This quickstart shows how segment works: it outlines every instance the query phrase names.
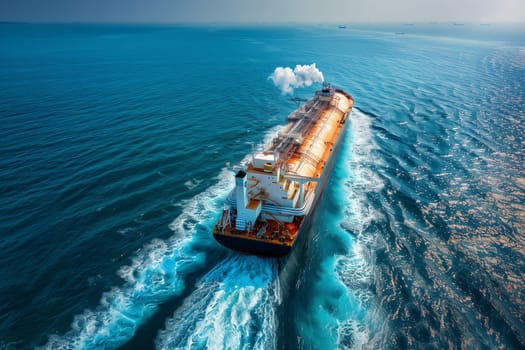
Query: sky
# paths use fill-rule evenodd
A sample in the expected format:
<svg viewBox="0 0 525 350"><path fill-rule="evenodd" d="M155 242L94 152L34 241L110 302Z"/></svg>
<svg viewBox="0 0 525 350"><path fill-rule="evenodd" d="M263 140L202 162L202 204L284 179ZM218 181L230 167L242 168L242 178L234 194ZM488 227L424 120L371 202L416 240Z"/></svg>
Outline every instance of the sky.
<svg viewBox="0 0 525 350"><path fill-rule="evenodd" d="M253 23L273 23L294 22L327 23L382 22L445 22L449 21L474 22L525 22L525 0L0 0L0 21L55 22L140 22L201 23L206 22Z"/></svg>

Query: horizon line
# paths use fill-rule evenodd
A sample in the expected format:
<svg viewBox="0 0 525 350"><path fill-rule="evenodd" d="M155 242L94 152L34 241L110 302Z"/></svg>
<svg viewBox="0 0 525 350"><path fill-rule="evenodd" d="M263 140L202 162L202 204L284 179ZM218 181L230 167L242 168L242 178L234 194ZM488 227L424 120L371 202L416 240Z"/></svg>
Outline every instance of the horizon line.
<svg viewBox="0 0 525 350"><path fill-rule="evenodd" d="M61 20L0 20L0 24L136 24L153 25L157 24L168 25L282 25L286 26L293 25L342 25L346 26L355 24L359 25L364 24L378 24L401 25L409 26L435 24L468 25L486 25L519 24L525 24L525 21L473 21L449 20L431 21L427 20L407 21L324 21L317 22L311 21L161 21L135 20L127 21L123 20L101 21L95 21L73 20L69 21Z"/></svg>

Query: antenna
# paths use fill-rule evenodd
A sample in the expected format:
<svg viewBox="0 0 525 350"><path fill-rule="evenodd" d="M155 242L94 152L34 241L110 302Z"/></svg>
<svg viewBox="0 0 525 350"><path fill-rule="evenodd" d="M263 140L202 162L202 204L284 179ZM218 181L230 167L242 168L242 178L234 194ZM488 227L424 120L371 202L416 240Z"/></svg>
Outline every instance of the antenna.
<svg viewBox="0 0 525 350"><path fill-rule="evenodd" d="M252 150L252 162L255 158L255 147L254 142L249 143L251 144Z"/></svg>

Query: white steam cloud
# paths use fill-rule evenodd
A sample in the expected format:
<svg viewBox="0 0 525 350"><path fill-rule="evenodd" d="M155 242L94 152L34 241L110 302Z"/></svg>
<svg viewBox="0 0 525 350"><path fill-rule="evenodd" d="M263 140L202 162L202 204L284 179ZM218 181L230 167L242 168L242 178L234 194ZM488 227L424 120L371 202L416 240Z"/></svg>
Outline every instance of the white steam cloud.
<svg viewBox="0 0 525 350"><path fill-rule="evenodd" d="M298 88L306 86L310 86L315 82L323 83L324 79L322 72L317 68L315 63L308 65L296 65L293 70L289 67L277 67L269 77L273 82L281 91L284 94L288 93L293 95L294 88Z"/></svg>

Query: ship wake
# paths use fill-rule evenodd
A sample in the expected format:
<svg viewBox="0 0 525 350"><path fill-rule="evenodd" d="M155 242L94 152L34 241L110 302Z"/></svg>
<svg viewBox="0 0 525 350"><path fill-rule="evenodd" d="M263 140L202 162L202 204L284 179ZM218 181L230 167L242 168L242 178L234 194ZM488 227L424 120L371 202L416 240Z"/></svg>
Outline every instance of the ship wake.
<svg viewBox="0 0 525 350"><path fill-rule="evenodd" d="M331 176L334 181L328 185L319 206L323 218L318 218L312 229L312 238L307 249L306 261L302 268L303 272L297 282L297 298L289 301L294 318L293 327L289 327L289 332L297 332L297 339L284 338L287 347L330 349L348 349L375 348L371 344L377 331L373 288L373 276L366 243L368 230L380 216L367 200L367 196L380 190L383 186L379 177L375 175L371 162L378 162L372 158L376 146L372 137L372 120L370 116L354 108L349 118L350 124Z"/></svg>
<svg viewBox="0 0 525 350"><path fill-rule="evenodd" d="M203 268L205 263L205 254L196 246L209 239L209 227L213 224L216 214L220 208L221 202L231 187L231 175L224 169L219 176L218 183L184 203L184 209L181 215L174 220L170 226L174 233L168 240L155 239L139 251L128 266L123 266L118 273L125 282L120 286L114 287L103 295L97 308L93 310L89 309L74 318L70 331L61 336L51 335L44 349L72 349L116 348L131 339L138 327L149 319L158 309L160 305L169 299L182 294L185 288L185 281L188 274Z"/></svg>
<svg viewBox="0 0 525 350"><path fill-rule="evenodd" d="M345 209L340 226L344 232L351 234L351 239L345 255L338 255L335 259L334 270L338 279L345 287L348 300L352 310L347 319L339 320L337 331L339 348L361 348L366 345L373 347L374 338L377 333L377 326L373 320L377 317L373 303L371 266L367 255L370 237L367 233L374 223L381 220L382 214L374 208L369 198L370 194L381 192L384 185L381 179L373 169L378 157L374 157L373 153L378 148L372 137L371 117L358 109L354 109L351 116L352 123L351 130L351 142L346 150L348 154L340 164L345 180L343 184L343 204Z"/></svg>
<svg viewBox="0 0 525 350"><path fill-rule="evenodd" d="M214 241L210 237L210 231L223 204L224 199L233 186L233 179L229 170L223 169L218 176L218 182L201 193L182 203L183 211L170 225L170 229L175 233L167 240L155 239L141 249L132 259L131 264L120 268L118 274L124 281L121 286L116 286L102 295L99 305L94 309L86 309L82 314L75 316L69 331L63 335L51 335L42 349L83 349L116 348L124 344L132 338L139 327L150 319L163 303L185 293L187 276L205 268L206 255L202 248ZM273 318L268 316L272 304L266 302L276 290L274 285L268 286L274 275L275 267L264 261L252 260L247 256L225 262L219 270L214 269L204 276L203 281L217 281L216 287L220 284L218 279L222 276L226 279L216 293L228 291L227 296L246 299L247 304L242 307L252 308L254 315L250 325L268 322ZM268 131L263 142L269 142L283 126L278 126ZM253 346L259 344L257 340L267 334L257 333L254 339L245 339L243 334L238 340L242 343L254 341ZM238 291L230 291L233 282L246 284ZM261 298L262 307L256 299L247 297L254 291L258 293L256 298ZM172 343L170 339L160 336L159 344ZM202 287L192 294L193 299L206 288ZM203 298L199 302L204 311L212 307L202 303ZM215 302L227 302L226 297ZM265 325L264 330L272 329L269 325ZM203 327L203 323L193 325ZM230 266L229 271L223 266ZM238 266L245 266L244 271ZM232 303L237 299L231 299ZM256 317L262 317L259 321Z"/></svg>
<svg viewBox="0 0 525 350"><path fill-rule="evenodd" d="M272 259L262 259L251 256L243 256L235 254L218 265L207 274L198 282L194 291L183 304L166 323L166 328L159 333L156 343L157 349L191 348L222 349L263 349L276 348L275 339L277 324L275 312L276 307L280 302L280 294L277 273L277 261Z"/></svg>

